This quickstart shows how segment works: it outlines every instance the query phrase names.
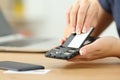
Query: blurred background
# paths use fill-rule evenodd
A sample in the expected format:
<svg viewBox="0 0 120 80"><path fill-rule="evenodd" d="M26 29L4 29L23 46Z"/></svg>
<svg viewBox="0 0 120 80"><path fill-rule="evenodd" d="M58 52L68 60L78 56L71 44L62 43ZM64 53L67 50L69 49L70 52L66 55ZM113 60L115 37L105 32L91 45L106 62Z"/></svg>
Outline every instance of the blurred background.
<svg viewBox="0 0 120 80"><path fill-rule="evenodd" d="M24 34L28 36L31 35L37 36L38 37L42 36L53 37L58 37L58 38L62 37L65 26L65 13L68 7L72 2L72 0L71 1L69 0L2 0L0 1L1 7L1 8L6 18L12 27L16 32L19 32Z"/></svg>
<svg viewBox="0 0 120 80"><path fill-rule="evenodd" d="M39 37L43 36L48 37L55 37L59 39L62 38L65 26L65 15L66 11L71 4L72 4L74 0L0 0L0 5L1 9L5 16L5 17L9 23L12 29L17 32L20 33L24 34L26 36L34 36ZM118 37L118 35L116 31L115 23L113 22L110 26L101 36L111 35L117 37ZM111 32L112 30L112 34Z"/></svg>

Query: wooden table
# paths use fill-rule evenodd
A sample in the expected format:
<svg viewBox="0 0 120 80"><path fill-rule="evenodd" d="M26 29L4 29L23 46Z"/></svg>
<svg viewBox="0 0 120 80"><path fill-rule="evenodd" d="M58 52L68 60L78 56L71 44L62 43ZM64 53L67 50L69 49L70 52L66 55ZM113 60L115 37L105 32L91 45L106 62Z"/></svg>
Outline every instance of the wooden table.
<svg viewBox="0 0 120 80"><path fill-rule="evenodd" d="M44 53L10 53L0 52L0 61L7 61L5 60L14 61L25 62L35 64L45 65L46 69L50 69L51 71L46 74L41 75L39 74L7 74L4 73L4 70L0 70L0 80L120 80L120 59L116 58L109 58L98 60L87 62L82 62L84 61L78 62L69 62L65 60L61 60L48 58L44 57Z"/></svg>

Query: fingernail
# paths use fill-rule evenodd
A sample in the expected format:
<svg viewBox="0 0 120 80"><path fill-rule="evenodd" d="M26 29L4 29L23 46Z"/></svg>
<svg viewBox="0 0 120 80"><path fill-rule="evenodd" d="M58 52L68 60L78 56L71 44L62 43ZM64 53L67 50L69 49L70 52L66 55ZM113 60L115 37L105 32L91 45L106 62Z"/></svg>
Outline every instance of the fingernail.
<svg viewBox="0 0 120 80"><path fill-rule="evenodd" d="M79 34L77 35L81 34L79 30L78 29L76 33Z"/></svg>
<svg viewBox="0 0 120 80"><path fill-rule="evenodd" d="M76 32L78 35L81 34L80 30L78 26L76 26Z"/></svg>
<svg viewBox="0 0 120 80"><path fill-rule="evenodd" d="M86 53L86 50L80 50L80 54L83 55L87 54Z"/></svg>
<svg viewBox="0 0 120 80"><path fill-rule="evenodd" d="M84 33L88 32L87 31L85 27L84 27L82 31Z"/></svg>

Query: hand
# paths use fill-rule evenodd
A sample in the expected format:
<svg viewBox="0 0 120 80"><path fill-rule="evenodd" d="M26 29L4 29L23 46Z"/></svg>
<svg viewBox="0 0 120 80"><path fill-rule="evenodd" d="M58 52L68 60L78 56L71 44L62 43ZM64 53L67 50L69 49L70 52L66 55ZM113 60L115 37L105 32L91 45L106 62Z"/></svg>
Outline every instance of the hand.
<svg viewBox="0 0 120 80"><path fill-rule="evenodd" d="M84 33L85 33L90 29L88 28L96 26L96 23L99 10L98 3L97 1L99 0L76 0L74 4L71 6L67 12L66 16L67 24L68 26L69 24L72 31L73 32L75 32L79 34L83 32Z"/></svg>
<svg viewBox="0 0 120 80"><path fill-rule="evenodd" d="M120 55L118 44L118 39L117 39L113 37L105 37L101 38L92 43L82 47L79 52L81 54L77 56L76 56L73 58L68 61L81 61L82 60L89 61L102 58L109 57L114 57ZM115 53L118 52L117 54Z"/></svg>

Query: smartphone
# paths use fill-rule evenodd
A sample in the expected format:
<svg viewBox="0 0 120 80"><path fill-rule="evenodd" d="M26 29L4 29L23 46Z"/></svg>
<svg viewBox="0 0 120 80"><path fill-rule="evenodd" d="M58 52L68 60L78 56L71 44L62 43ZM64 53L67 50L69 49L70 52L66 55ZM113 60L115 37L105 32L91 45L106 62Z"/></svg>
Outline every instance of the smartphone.
<svg viewBox="0 0 120 80"><path fill-rule="evenodd" d="M31 70L44 69L44 67L45 66L32 64L20 62L10 61L0 61L0 69L10 70L19 71L26 71Z"/></svg>
<svg viewBox="0 0 120 80"><path fill-rule="evenodd" d="M69 59L79 54L79 51L81 47L90 43L96 40L96 38L90 37L91 33L93 32L94 28L93 27L91 28L90 29L87 33L78 35L76 33L72 33L68 38L64 44L57 47L48 51L45 55L45 56L50 58L65 59Z"/></svg>

